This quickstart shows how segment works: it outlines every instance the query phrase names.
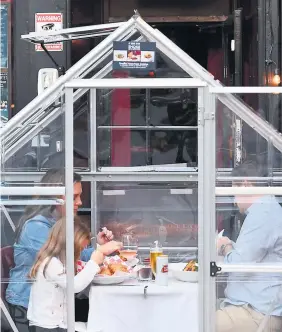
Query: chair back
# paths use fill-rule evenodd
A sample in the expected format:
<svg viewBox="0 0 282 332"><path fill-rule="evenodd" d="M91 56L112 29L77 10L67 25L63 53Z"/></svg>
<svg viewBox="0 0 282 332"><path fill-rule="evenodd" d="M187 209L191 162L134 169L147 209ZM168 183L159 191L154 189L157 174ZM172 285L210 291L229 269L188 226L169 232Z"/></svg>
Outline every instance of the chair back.
<svg viewBox="0 0 282 332"><path fill-rule="evenodd" d="M9 281L10 271L14 266L14 251L12 246L7 246L0 249L1 265L1 281L0 279L1 285L1 298L5 300L5 294Z"/></svg>

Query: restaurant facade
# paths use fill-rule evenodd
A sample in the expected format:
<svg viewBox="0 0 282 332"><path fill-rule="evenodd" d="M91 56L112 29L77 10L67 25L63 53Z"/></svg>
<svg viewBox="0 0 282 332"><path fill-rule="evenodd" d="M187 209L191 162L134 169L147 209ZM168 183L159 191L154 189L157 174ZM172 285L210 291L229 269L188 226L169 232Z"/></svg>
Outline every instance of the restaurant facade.
<svg viewBox="0 0 282 332"><path fill-rule="evenodd" d="M278 1L271 1L271 7L260 2L247 6L243 2L209 1L195 1L153 2L141 1L119 3L114 0L80 6L79 1L65 2L29 2L29 11L23 11L24 1L12 3L12 19L17 18L11 36L11 104L11 120L1 128L2 151L1 158L2 205L1 212L1 247L11 246L14 241L14 231L25 207L30 204L55 205L63 204L58 196L66 196L67 218L72 219L73 182L72 170L82 175L83 186L82 205L79 210L80 217L91 226L91 232L96 235L102 226L112 230L117 240L127 233L133 234L138 240L138 257L142 261L149 255L151 243L158 241L169 258L169 264L186 263L194 258L200 265L198 283L184 283L168 289L178 307L177 295L185 289L183 301L193 297L190 314L199 316L191 326L193 331L216 331L215 320L217 301L224 298L224 291L228 273L238 273L240 278L233 283L241 283L240 272L246 278L261 271L262 267L247 261L247 266L228 265L218 259L214 238L221 232L236 242L245 219L234 205L234 196L275 195L280 203L281 159L280 111L281 105L277 78L280 74L279 26ZM255 192L253 188L234 189L232 169L248 160L264 170L263 174L248 180L258 182ZM66 183L62 186L35 186L48 169L66 167ZM49 87L37 96L38 70L54 66L62 75ZM59 43L41 43L47 35L36 29L36 25L43 30L51 25L68 29L59 34ZM67 272L70 279L74 270L72 252L73 227L67 227ZM139 283L135 295L154 302L162 292L157 287L150 296ZM91 319L96 331L110 330L113 325L104 325L106 320ZM73 332L72 304L67 303L69 329ZM280 266L270 261L268 273L280 273ZM163 324L162 329L170 329L178 314L174 311L172 321ZM236 86L261 86L262 90L242 89L236 90ZM84 39L86 26L90 27L88 33L96 37ZM73 293L73 284L68 285L68 301ZM262 18L266 23L264 31L259 23ZM98 290L92 287L92 302ZM140 325L149 330L154 326ZM148 70L140 70L140 66L147 66ZM276 298L269 308L276 305ZM126 53L127 61L121 61ZM268 32L272 39L269 45ZM58 32L51 32L49 38Z"/></svg>

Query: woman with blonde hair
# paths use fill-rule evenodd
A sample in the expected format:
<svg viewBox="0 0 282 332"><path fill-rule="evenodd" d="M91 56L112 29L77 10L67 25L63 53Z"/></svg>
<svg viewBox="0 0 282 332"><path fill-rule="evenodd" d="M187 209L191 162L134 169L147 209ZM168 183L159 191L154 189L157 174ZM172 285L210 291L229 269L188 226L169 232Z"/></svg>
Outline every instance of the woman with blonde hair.
<svg viewBox="0 0 282 332"><path fill-rule="evenodd" d="M64 217L55 223L44 246L40 250L36 260L30 272L30 276L34 281L32 285L27 314L27 317L34 332L42 332L49 331L58 332L67 329L67 308L66 295L67 279L65 265L66 267L66 222ZM75 293L79 293L89 285L95 276L100 270L99 265L103 263L104 257L120 249L122 244L113 240L103 245L93 252L90 259L86 264L83 270L77 274L75 270L74 287ZM89 244L91 236L88 227L77 218L74 223L74 248L75 268L84 248Z"/></svg>
<svg viewBox="0 0 282 332"><path fill-rule="evenodd" d="M44 206L38 205L27 206L22 217L19 222L16 231L16 237L14 247L14 259L15 265L10 272L10 278L8 287L6 291L6 300L9 306L11 315L17 327L20 332L29 332L29 324L26 316L29 300L31 284L27 278L39 251L46 242L50 231L57 220L65 215L65 207L58 205ZM53 169L48 170L41 180L40 186L65 186L65 168ZM74 214L76 215L79 208L82 204L81 197L82 191L81 176L75 172L73 176L74 181L73 186L74 197L73 198L73 204ZM88 301L75 299L80 304L76 306L76 318L80 321L87 321L88 312ZM113 239L113 233L105 228L97 234L97 242L100 246ZM94 248L88 248L81 253L81 261L89 261ZM51 198L50 197L35 197L42 200Z"/></svg>

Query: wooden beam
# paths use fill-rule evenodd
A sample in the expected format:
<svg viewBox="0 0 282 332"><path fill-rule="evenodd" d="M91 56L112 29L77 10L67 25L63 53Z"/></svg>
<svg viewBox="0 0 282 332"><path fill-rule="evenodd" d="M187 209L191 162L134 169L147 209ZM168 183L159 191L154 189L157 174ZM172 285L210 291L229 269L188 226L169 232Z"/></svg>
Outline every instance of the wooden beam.
<svg viewBox="0 0 282 332"><path fill-rule="evenodd" d="M223 22L227 20L228 16L227 16L221 15L223 16L175 16L155 17L141 17L148 23L175 23L179 22L194 23L201 23L208 22L206 23L219 22ZM109 17L109 22L112 23L117 22L126 21L130 18L128 17Z"/></svg>

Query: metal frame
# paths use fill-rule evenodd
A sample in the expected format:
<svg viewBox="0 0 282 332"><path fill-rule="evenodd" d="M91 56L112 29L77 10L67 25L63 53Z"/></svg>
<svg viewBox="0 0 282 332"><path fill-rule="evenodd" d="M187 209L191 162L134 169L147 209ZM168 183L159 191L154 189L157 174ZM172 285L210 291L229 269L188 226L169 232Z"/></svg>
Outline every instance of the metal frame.
<svg viewBox="0 0 282 332"><path fill-rule="evenodd" d="M48 44L46 43L60 42L72 40L88 38L97 36L101 36L108 35L114 31L125 22L119 22L117 23L112 23L96 25L80 27L62 29L57 31L52 30L48 31L36 32L31 32L28 34L21 36L21 39L28 41L32 43L39 44L43 43Z"/></svg>
<svg viewBox="0 0 282 332"><path fill-rule="evenodd" d="M68 70L65 75L61 76L55 83L34 99L25 107L18 113L1 129L0 134L3 140L5 140L7 135L19 125L38 112L38 109L42 109L42 105L51 104L54 100L54 95L57 96L64 87L64 84L71 79L78 77L89 67L89 63L95 63L104 53L108 51L109 45L115 40L119 40L124 34L128 34L128 30L134 25L135 21L133 18L127 22L122 25L98 45L84 57Z"/></svg>
<svg viewBox="0 0 282 332"><path fill-rule="evenodd" d="M69 332L75 332L75 310L74 283L74 229L73 224L74 220L73 201L73 130L73 90L66 88L66 108L67 112L65 112L65 162L66 168L65 172L66 206L66 260L67 288L67 323Z"/></svg>
<svg viewBox="0 0 282 332"><path fill-rule="evenodd" d="M13 118L7 124L0 133L5 140L13 133L14 128L24 126L32 116L34 120L43 109L41 104L50 105L62 91L65 91L65 151L66 183L65 187L67 222L67 274L69 282L67 286L68 306L68 330L74 332L74 289L73 280L74 274L73 239L73 167L73 103L76 97L73 89L80 88L79 93L90 89L90 104L91 116L90 120L91 134L90 143L92 160L90 172L81 173L86 181L91 181L92 199L91 209L93 213L91 224L94 231L97 224L97 182L175 182L198 181L198 210L199 238L198 247L199 251L200 277L199 305L200 315L200 332L215 332L215 279L210 278L210 264L217 256L214 240L216 225L215 219L216 213L216 196L222 196L238 194L254 194L254 190L250 188L216 187L216 155L215 132L216 98L229 108L232 112L254 128L260 135L273 143L282 152L282 137L270 125L253 113L251 109L229 93L241 90L231 91L224 87L209 73L166 37L143 21L141 17L135 16L121 26L73 67L51 87L35 99ZM198 126L192 129L198 130L198 171L186 168L169 165L131 168L98 168L96 162L96 90L100 88L145 88L185 88L189 87L198 88ZM89 66L93 69L100 60L110 51L112 42L128 35L136 30L140 32L142 36L150 41L156 41L157 48L193 78L165 79L94 79L86 80L76 79L89 72ZM5 180L27 181L28 172L2 174ZM255 192L282 194L281 188L256 187ZM227 172L218 173L218 181L232 181L232 177L224 177L231 170ZM110 64L97 73L97 77L102 77L110 68ZM282 88L268 88L264 93L282 92ZM243 93L260 93L258 88L248 89L244 88ZM41 173L34 172L29 176L36 180ZM10 193L14 187L4 187ZM34 187L34 192L44 188ZM278 181L275 176L270 178ZM219 92L219 96L214 95Z"/></svg>
<svg viewBox="0 0 282 332"><path fill-rule="evenodd" d="M215 115L215 105L212 101L213 95L209 94L205 83L200 80L191 78L163 80L161 79L129 79L79 80L74 80L65 84L66 92L66 104L65 106L68 111L68 116L73 110L73 89L80 88L85 88L90 89L90 107L92 115L91 119L92 135L90 144L94 157L91 162L91 171L93 179L91 185L92 198L91 207L93 215L91 218L91 225L96 231L97 219L97 182L104 181L106 178L116 182L120 181L120 172L113 168L112 171L97 171L96 156L96 141L95 137L96 133L96 117L96 90L100 88L134 88L165 88L174 86L179 88L190 87L199 88L198 101L198 107L199 119L203 119L199 123L198 134L199 140L204 143L198 145L199 156L203 156L201 161L205 160L204 155L208 152L203 150L205 143L202 138L208 137L204 131L205 125L205 121L209 118L208 114ZM152 180L156 181L160 181L184 182L190 176L183 172L150 172L141 170L138 172L132 172L132 176L129 172L124 171L122 175L125 182L134 182L142 176L145 182ZM200 239L199 240L198 251L199 261L204 267L205 254L203 250L207 247L204 245L205 241L209 236L204 226L205 215L202 215L202 209L199 209L199 223L201 226L199 232ZM205 184L203 172L205 168L200 168L198 172L202 181L199 182L198 193L200 202L204 204L210 201L210 195L205 195ZM205 313L205 317L208 317L207 307L207 298L209 293L201 291L199 294L199 308L201 313ZM204 282L210 281L208 268L201 274L200 287L203 290ZM67 239L67 248L71 248L68 245L73 239L73 235L69 231ZM70 284L68 288L68 298L72 299L73 292ZM68 302L68 316L73 313L72 302L70 308ZM203 325L200 330L202 332L207 331L205 326ZM191 250L191 248L176 248L183 250ZM209 109L211 113L205 113L205 109ZM66 269L73 268L70 263ZM72 324L71 319L67 324ZM207 234L202 237L203 232ZM71 135L70 129L68 134ZM208 177L211 175L209 171ZM71 328L67 330L73 331Z"/></svg>
<svg viewBox="0 0 282 332"><path fill-rule="evenodd" d="M18 140L14 138L15 132L12 134L14 134L10 144L11 145L5 152L3 158L4 162L14 155L17 151L30 141L31 137L35 137L43 128L45 128L61 115L64 111L64 105L56 107L46 116L44 115L43 119L37 121L34 125L28 132L21 136L21 132L22 126L18 130L18 135L20 136ZM113 51L112 48L107 52L98 60L92 65L82 72L81 77L86 76L90 72L97 66L101 64L106 58L112 54ZM102 78L107 75L111 71L112 67L112 62L109 62L106 66L102 68L99 72L94 75L91 79ZM86 89L78 89L74 94L74 101L76 101L84 95L88 90ZM126 32L119 40L126 40L134 35L136 31L134 30L129 32L131 33ZM142 36L135 40L139 41L143 40ZM62 90L62 94L64 93Z"/></svg>

